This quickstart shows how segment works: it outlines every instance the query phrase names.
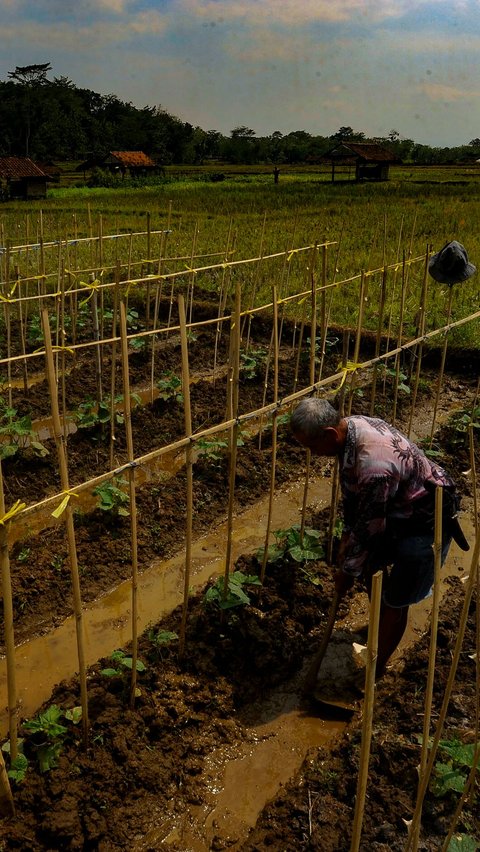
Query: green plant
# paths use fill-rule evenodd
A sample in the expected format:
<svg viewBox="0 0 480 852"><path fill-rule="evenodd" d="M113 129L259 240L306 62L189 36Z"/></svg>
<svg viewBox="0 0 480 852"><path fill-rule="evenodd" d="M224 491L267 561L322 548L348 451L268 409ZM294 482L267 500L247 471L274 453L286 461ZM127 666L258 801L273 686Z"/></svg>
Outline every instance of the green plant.
<svg viewBox="0 0 480 852"><path fill-rule="evenodd" d="M146 347L147 342L145 337L138 337L134 338L129 341L129 346L136 351L143 351Z"/></svg>
<svg viewBox="0 0 480 852"><path fill-rule="evenodd" d="M64 559L64 557L59 554L56 554L52 559L50 563L51 567L56 571L61 572L63 567Z"/></svg>
<svg viewBox="0 0 480 852"><path fill-rule="evenodd" d="M97 504L98 508L115 516L120 516L124 517L129 516L129 511L126 507L129 503L129 496L117 485L126 485L127 481L123 479L114 479L110 482L108 481L100 484L93 490L93 494L99 497Z"/></svg>
<svg viewBox="0 0 480 852"><path fill-rule="evenodd" d="M178 403L183 403L182 384L182 380L171 371L168 371L156 382L159 389L159 398L165 401L172 399Z"/></svg>
<svg viewBox="0 0 480 852"><path fill-rule="evenodd" d="M246 575L239 571L235 571L229 575L226 595L224 592L225 587L223 576L219 577L213 585L206 591L204 599L206 605L210 604L216 606L222 610L230 609L250 604L250 599L244 588L245 586L254 585L258 586L263 584L257 575Z"/></svg>
<svg viewBox="0 0 480 852"><path fill-rule="evenodd" d="M23 727L30 734L32 745L35 749L39 763L40 771L45 772L55 766L63 745L63 741L69 730L58 721L65 715L57 705L53 704L32 720L24 722Z"/></svg>
<svg viewBox="0 0 480 852"><path fill-rule="evenodd" d="M446 757L446 762L439 761L435 764L430 784L430 788L435 796L441 797L452 791L462 793L468 776L468 769L472 769L475 750L475 744L465 744L456 739L451 740L440 740L438 748Z"/></svg>
<svg viewBox="0 0 480 852"><path fill-rule="evenodd" d="M252 348L245 352L240 352L240 375L247 380L254 380L260 371L265 369L268 353L264 347L258 347L254 349Z"/></svg>
<svg viewBox="0 0 480 852"><path fill-rule="evenodd" d="M219 439L214 436L212 439L199 439L196 443L198 454L198 458L205 459L214 462L218 462L222 460L221 450L228 448L228 444L226 441Z"/></svg>
<svg viewBox="0 0 480 852"><path fill-rule="evenodd" d="M178 634L174 632L163 630L156 631L152 629L148 633L148 638L154 647L159 656L162 657L162 650L169 650L168 645L178 639Z"/></svg>
<svg viewBox="0 0 480 852"><path fill-rule="evenodd" d="M73 415L78 428L90 428L100 424L106 423L110 421L110 408L106 400L99 403L89 396L84 402L80 403Z"/></svg>
<svg viewBox="0 0 480 852"><path fill-rule="evenodd" d="M106 668L101 670L101 674L108 677L117 676L123 674L124 670L132 670L133 666L133 662L132 657L127 655L121 650L116 650L111 655L110 659L117 664L115 668L113 667ZM144 663L140 660L137 659L136 664L136 672L144 672L146 668Z"/></svg>
<svg viewBox="0 0 480 852"><path fill-rule="evenodd" d="M480 845L474 837L466 834L458 834L453 837L448 846L447 852L478 852Z"/></svg>
<svg viewBox="0 0 480 852"><path fill-rule="evenodd" d="M300 533L301 529L300 524L296 524L289 528L274 531L276 542L268 547L268 555L267 562L273 563L288 555L297 562L302 562L321 559L324 557L324 551L322 547L318 542L320 536L320 532L311 528L304 528L302 540ZM263 562L264 552L263 547L257 553L257 559Z"/></svg>
<svg viewBox="0 0 480 852"><path fill-rule="evenodd" d="M31 552L31 548L27 547L23 547L16 558L18 562L23 563L27 562L30 556Z"/></svg>
<svg viewBox="0 0 480 852"><path fill-rule="evenodd" d="M449 419L445 428L450 437L452 444L457 445L462 444L466 444L468 440L468 432L471 425L475 431L480 429L480 405L471 410L462 409L454 413Z"/></svg>
<svg viewBox="0 0 480 852"><path fill-rule="evenodd" d="M384 364L378 366L378 372L379 376L384 378L386 382L392 386L397 378L397 372L395 368L391 368ZM400 370L398 373L398 379L397 390L406 394L410 394L411 390L407 383L408 375Z"/></svg>
<svg viewBox="0 0 480 852"><path fill-rule="evenodd" d="M32 427L32 422L30 416L26 415L17 419L17 409L10 407L1 400L0 403L0 459L4 459L15 455L19 452L26 452L30 450L34 455L42 457L46 456L49 452L45 446L37 440L37 436Z"/></svg>
<svg viewBox="0 0 480 852"><path fill-rule="evenodd" d="M8 777L16 782L17 784L21 783L24 779L28 768L29 762L23 751L23 747L24 739L20 737L17 741L18 754L14 761L11 760L8 772ZM2 745L2 751L10 756L10 741L8 741Z"/></svg>

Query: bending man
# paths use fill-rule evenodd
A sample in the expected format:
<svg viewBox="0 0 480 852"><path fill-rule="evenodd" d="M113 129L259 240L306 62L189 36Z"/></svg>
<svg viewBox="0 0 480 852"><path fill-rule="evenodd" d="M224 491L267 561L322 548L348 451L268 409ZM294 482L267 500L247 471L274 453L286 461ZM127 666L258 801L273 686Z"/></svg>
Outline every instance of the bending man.
<svg viewBox="0 0 480 852"><path fill-rule="evenodd" d="M434 578L434 516L436 485L443 488L443 516L442 565L446 557L452 538L464 549L469 549L456 518L459 502L453 481L441 467L426 457L420 449L395 428L380 419L361 416L342 417L326 400L308 398L301 401L291 416L291 425L294 437L314 454L338 457L343 504L344 525L335 580L336 590L342 597L358 577L363 576L369 593L373 573L381 568L384 573L377 665L377 678L383 675L387 662L397 647L406 629L409 607L430 595Z"/></svg>

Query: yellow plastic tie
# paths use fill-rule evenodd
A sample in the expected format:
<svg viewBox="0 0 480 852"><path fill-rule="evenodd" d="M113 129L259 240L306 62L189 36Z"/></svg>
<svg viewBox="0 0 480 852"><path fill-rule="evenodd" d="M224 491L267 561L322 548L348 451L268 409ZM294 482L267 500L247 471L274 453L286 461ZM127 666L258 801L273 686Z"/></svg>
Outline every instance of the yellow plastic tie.
<svg viewBox="0 0 480 852"><path fill-rule="evenodd" d="M287 262L290 262L294 254L298 253L298 249L292 249L287 256Z"/></svg>
<svg viewBox="0 0 480 852"><path fill-rule="evenodd" d="M17 500L13 505L0 520L0 525L5 525L9 521L16 515L23 511L26 507L26 503Z"/></svg>
<svg viewBox="0 0 480 852"><path fill-rule="evenodd" d="M97 291L101 286L101 282L97 279L93 280L95 281L90 282L86 282L80 281L80 285L87 288L91 290L89 294L84 300L80 302L80 307L83 307L92 297L95 291Z"/></svg>
<svg viewBox="0 0 480 852"><path fill-rule="evenodd" d="M347 361L347 364L342 368L343 374L340 384L336 390L335 393L339 391L343 386L345 382L348 373L352 373L363 366L362 363L358 362L359 363Z"/></svg>
<svg viewBox="0 0 480 852"><path fill-rule="evenodd" d="M59 505L51 514L54 518L58 519L62 515L66 508L68 504L71 497L78 497L78 494L70 490L62 492L64 496L62 501Z"/></svg>
<svg viewBox="0 0 480 852"><path fill-rule="evenodd" d="M75 353L72 348L65 346L55 345L51 347L53 352L59 352L64 351L70 354L74 355ZM41 354L45 354L46 350L41 347L41 348L34 350L32 354L36 355Z"/></svg>

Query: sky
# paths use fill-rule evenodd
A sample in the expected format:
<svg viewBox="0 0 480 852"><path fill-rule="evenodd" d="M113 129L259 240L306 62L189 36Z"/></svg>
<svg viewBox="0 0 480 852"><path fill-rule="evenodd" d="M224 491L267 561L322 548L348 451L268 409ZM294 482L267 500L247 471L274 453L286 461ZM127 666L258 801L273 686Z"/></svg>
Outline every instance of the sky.
<svg viewBox="0 0 480 852"><path fill-rule="evenodd" d="M443 147L466 144L480 135L480 0L213 0L0 0L0 80L18 66L51 62L51 77L67 76L78 87L116 96L139 107L160 105L170 113L205 130L217 130L228 136L234 127L245 124L259 136L305 130L314 135L329 136L345 125L371 136L387 136L392 129L419 143Z"/></svg>

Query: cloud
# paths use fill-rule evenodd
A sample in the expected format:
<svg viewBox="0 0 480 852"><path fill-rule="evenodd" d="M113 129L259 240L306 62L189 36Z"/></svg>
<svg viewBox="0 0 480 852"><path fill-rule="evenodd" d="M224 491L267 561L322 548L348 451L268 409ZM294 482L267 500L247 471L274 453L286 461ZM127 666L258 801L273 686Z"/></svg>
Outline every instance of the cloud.
<svg viewBox="0 0 480 852"><path fill-rule="evenodd" d="M480 90L474 90L466 88L461 88L449 85L445 85L440 83L427 82L419 85L418 90L428 97L431 101L454 102L460 100L469 101L480 98Z"/></svg>
<svg viewBox="0 0 480 852"><path fill-rule="evenodd" d="M431 0L364 0L300 0L249 0L181 0L181 6L186 14L214 22L229 23L241 21L252 26L266 23L270 25L298 26L316 23L343 23L358 19L379 21L391 18L399 18L419 10L421 6L431 5ZM464 0L454 0L453 4L447 0L436 0L436 6L447 5L450 10L454 6L464 7Z"/></svg>

